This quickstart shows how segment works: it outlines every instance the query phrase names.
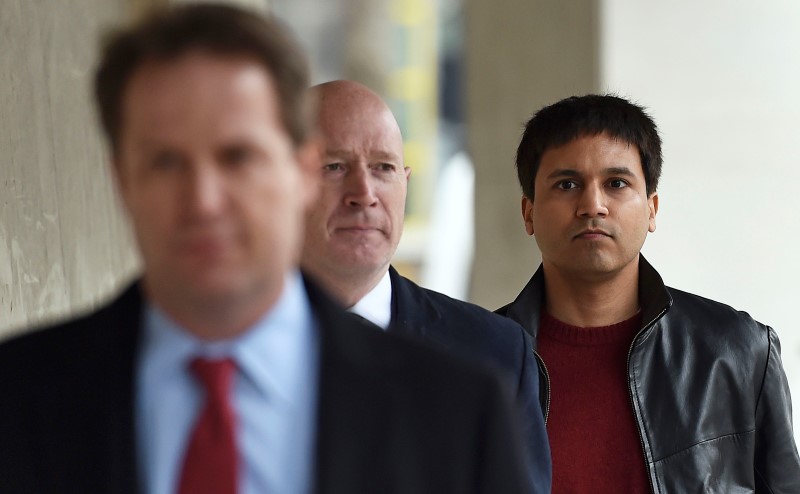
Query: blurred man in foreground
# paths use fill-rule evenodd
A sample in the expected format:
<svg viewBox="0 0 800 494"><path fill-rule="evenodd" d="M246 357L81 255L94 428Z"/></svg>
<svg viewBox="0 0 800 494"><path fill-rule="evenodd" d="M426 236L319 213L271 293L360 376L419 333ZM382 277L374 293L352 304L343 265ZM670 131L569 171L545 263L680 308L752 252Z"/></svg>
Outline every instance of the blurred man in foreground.
<svg viewBox="0 0 800 494"><path fill-rule="evenodd" d="M394 116L378 95L362 85L348 81L334 81L315 86L312 90L318 101L318 126L324 145L323 160L319 168L320 194L307 214L302 266L353 313L360 315L391 334L401 334L423 339L452 353L498 370L516 397L523 418L524 440L528 455L528 475L533 492L550 492L550 461L542 411L539 400L537 368L528 336L520 326L481 308L420 287L397 273L390 263L402 234L407 185L411 169L404 163L402 135Z"/></svg>
<svg viewBox="0 0 800 494"><path fill-rule="evenodd" d="M0 349L0 490L5 493L200 493L513 492L524 490L520 447L514 432L510 408L493 376L414 343L375 332L364 323L353 322L299 273L297 266L305 207L316 193L317 148L309 133L306 62L293 39L274 21L230 7L196 4L164 11L114 35L106 46L96 77L96 94L113 161L112 171L134 231L143 262L143 276L112 303L86 316L4 343Z"/></svg>

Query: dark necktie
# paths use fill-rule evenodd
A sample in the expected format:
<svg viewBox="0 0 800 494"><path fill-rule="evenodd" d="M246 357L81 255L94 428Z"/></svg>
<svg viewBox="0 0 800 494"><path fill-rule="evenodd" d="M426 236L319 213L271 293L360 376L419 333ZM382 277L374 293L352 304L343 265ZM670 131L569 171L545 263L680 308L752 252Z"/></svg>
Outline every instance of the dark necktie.
<svg viewBox="0 0 800 494"><path fill-rule="evenodd" d="M179 494L236 494L238 475L238 453L236 445L235 413L231 401L232 384L236 368L232 359L211 360L196 358L190 364L191 370L205 391L205 402L198 417L188 443L180 479Z"/></svg>

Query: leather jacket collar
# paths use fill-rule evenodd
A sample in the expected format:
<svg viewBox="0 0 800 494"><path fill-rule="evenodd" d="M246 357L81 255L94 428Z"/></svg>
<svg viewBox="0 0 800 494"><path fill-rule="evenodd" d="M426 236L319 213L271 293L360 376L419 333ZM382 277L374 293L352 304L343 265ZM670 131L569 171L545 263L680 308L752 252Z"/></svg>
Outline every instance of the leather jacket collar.
<svg viewBox="0 0 800 494"><path fill-rule="evenodd" d="M545 291L543 267L540 265L536 272L513 302L497 311L518 322L533 336L535 348ZM648 261L640 253L639 260L639 298L642 311L642 329L650 326L667 311L672 304L672 298L661 277Z"/></svg>

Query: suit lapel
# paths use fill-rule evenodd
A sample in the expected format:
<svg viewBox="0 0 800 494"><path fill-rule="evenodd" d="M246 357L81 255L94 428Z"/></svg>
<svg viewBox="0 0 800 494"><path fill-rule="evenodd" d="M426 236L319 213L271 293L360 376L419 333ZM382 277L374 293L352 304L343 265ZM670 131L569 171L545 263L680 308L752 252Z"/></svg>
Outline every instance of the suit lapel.
<svg viewBox="0 0 800 494"><path fill-rule="evenodd" d="M375 430L375 420L384 420L391 413L374 396L385 383L380 381L381 376L369 371L376 367L374 360L381 358L374 355L368 340L382 337L372 326L349 317L337 307L315 286L306 279L305 284L320 332L320 359L318 389L316 449L315 456L315 493L327 494L364 491L359 486L369 485L373 478L383 472L364 471L359 465L369 464L369 456L379 449L379 445L370 446L370 441L378 441L378 434L360 434L356 431Z"/></svg>
<svg viewBox="0 0 800 494"><path fill-rule="evenodd" d="M390 266L389 270L392 287L392 312L390 330L420 337L425 337L430 326L442 317L441 315L430 302L424 290L412 282L400 276L394 268Z"/></svg>
<svg viewBox="0 0 800 494"><path fill-rule="evenodd" d="M335 344L337 337L335 333L339 331L337 320L321 291L305 276L304 283L319 331L319 365L315 452L314 481L312 492L321 494L330 492L331 480L331 473L336 471L336 421L335 416L341 407L336 395L339 367L339 362L335 350L330 347Z"/></svg>
<svg viewBox="0 0 800 494"><path fill-rule="evenodd" d="M115 361L108 363L113 377L108 381L110 401L109 408L109 435L107 440L111 475L110 486L112 492L131 494L138 492L138 475L135 432L135 421L136 395L135 391L136 361L138 353L141 333L142 307L140 289L138 284L131 287L120 300L120 306L116 314L111 316L113 326L107 328L111 333L114 326L119 327L118 336L115 340L117 347L114 352L108 352L116 355Z"/></svg>

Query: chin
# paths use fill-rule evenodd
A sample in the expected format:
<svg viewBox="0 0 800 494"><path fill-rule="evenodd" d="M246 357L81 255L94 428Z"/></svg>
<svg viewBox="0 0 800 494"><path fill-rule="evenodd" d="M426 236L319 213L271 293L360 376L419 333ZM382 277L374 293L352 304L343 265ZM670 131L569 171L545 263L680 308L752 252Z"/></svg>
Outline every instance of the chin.
<svg viewBox="0 0 800 494"><path fill-rule="evenodd" d="M239 280L227 279L199 279L190 283L191 289L189 290L196 298L210 301L217 300L224 300L233 297L237 297L246 291L246 284Z"/></svg>
<svg viewBox="0 0 800 494"><path fill-rule="evenodd" d="M619 268L613 260L597 256L576 256L560 260L558 264L563 269L577 274L590 275L600 275L612 273Z"/></svg>
<svg viewBox="0 0 800 494"><path fill-rule="evenodd" d="M352 252L350 256L337 259L335 263L336 269L348 274L363 273L371 273L383 267L386 263L385 259L378 259L373 256L364 256L352 255Z"/></svg>
<svg viewBox="0 0 800 494"><path fill-rule="evenodd" d="M333 264L337 264L349 268L357 268L382 263L389 257L385 254L387 249L385 245L372 242L366 243L360 242L352 244L339 244L333 250L327 251L318 256L328 258Z"/></svg>
<svg viewBox="0 0 800 494"><path fill-rule="evenodd" d="M628 264L615 260L606 260L601 262L594 262L585 266L587 273L592 273L598 276L613 275L622 271Z"/></svg>
<svg viewBox="0 0 800 494"><path fill-rule="evenodd" d="M187 286L192 287L193 291L212 294L240 293L247 290L250 287L256 285L256 268L245 269L240 266L235 266L228 263L206 268L196 267L194 270L187 272L184 278Z"/></svg>

